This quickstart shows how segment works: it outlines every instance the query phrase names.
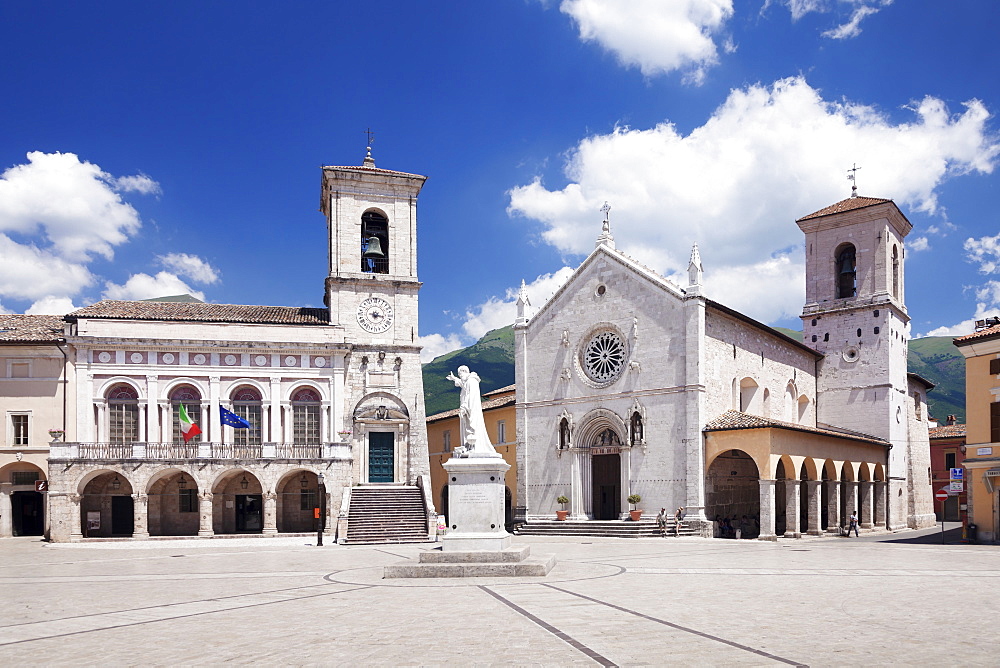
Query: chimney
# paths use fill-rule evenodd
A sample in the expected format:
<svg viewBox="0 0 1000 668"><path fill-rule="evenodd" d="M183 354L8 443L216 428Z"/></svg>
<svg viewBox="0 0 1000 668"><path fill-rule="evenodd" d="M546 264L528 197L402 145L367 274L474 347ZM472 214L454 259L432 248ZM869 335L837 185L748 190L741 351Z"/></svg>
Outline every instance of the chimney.
<svg viewBox="0 0 1000 668"><path fill-rule="evenodd" d="M946 421L946 425L950 426L956 424L957 419L955 415L948 415Z"/></svg>

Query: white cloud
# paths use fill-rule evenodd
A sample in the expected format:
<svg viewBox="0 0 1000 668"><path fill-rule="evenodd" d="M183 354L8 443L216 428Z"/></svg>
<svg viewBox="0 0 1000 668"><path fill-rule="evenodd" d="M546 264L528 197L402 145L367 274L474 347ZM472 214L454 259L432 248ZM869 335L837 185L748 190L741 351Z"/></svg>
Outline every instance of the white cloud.
<svg viewBox="0 0 1000 668"><path fill-rule="evenodd" d="M928 250L930 247L928 237L917 237L909 240L907 243L907 248L911 251L916 252Z"/></svg>
<svg viewBox="0 0 1000 668"><path fill-rule="evenodd" d="M837 7L847 6L850 12L849 17L844 23L823 32L822 36L833 39L848 39L858 36L861 32L860 24L864 19L877 13L886 7L893 4L894 0L839 0L838 4L831 0L767 0L762 9L762 13L777 2L788 7L793 23L809 13L826 13Z"/></svg>
<svg viewBox="0 0 1000 668"><path fill-rule="evenodd" d="M53 254L74 262L87 261L96 254L111 260L114 247L123 243L142 225L137 211L120 197L121 190L153 192L158 190L158 185L146 176L112 177L95 164L80 161L73 153L53 153L31 152L27 154L28 163L11 167L0 176L0 232L14 232L25 235L40 235L47 241Z"/></svg>
<svg viewBox="0 0 1000 668"><path fill-rule="evenodd" d="M0 296L12 298L33 300L48 296L59 296L63 297L73 295L94 282L94 278L86 267L81 264L70 262L50 252L28 244L17 243L5 235L0 233Z"/></svg>
<svg viewBox="0 0 1000 668"><path fill-rule="evenodd" d="M469 343L463 341L459 335L455 334L450 334L446 336L439 334L431 334L426 336L419 336L417 342L422 347L420 355L421 363L427 363L440 356L461 348L466 347Z"/></svg>
<svg viewBox="0 0 1000 668"><path fill-rule="evenodd" d="M992 172L1000 148L986 132L987 111L979 101L966 102L964 112L952 115L942 101L927 97L912 108L913 122L896 124L871 107L845 101L828 102L800 76L733 91L705 124L684 136L667 120L647 130L619 127L609 134L586 137L571 152L564 171L570 183L561 188L547 188L540 178L511 190L508 212L540 221L542 238L566 254L582 255L589 251L600 230L600 207L605 200L612 204L612 229L618 248L667 275L685 271L692 242L698 241L706 264L705 283L735 296L729 305L751 314L762 307L746 288L737 291L740 276L747 281L762 269L787 278L799 263L791 253L803 240L793 221L849 195L845 169L856 161L866 169L859 177L859 194L892 198L899 204L932 213L938 212L936 188L948 178L971 171ZM797 315L802 303L793 304L787 286L779 301L786 316Z"/></svg>
<svg viewBox="0 0 1000 668"><path fill-rule="evenodd" d="M967 259L971 262L979 264L980 273L988 274L1000 272L1000 234L991 237L985 236L978 238L969 238L964 243L964 248L967 252Z"/></svg>
<svg viewBox="0 0 1000 668"><path fill-rule="evenodd" d="M70 298L62 297L47 296L34 302L25 312L27 315L63 315L77 309Z"/></svg>
<svg viewBox="0 0 1000 668"><path fill-rule="evenodd" d="M200 257L184 253L171 253L158 258L163 265L177 274L197 283L206 284L213 284L219 281L219 272Z"/></svg>
<svg viewBox="0 0 1000 668"><path fill-rule="evenodd" d="M166 271L162 271L153 276L143 273L131 275L124 285L119 285L112 282L106 282L102 298L116 300L138 300L188 294L204 301L204 293L194 290L175 274Z"/></svg>
<svg viewBox="0 0 1000 668"><path fill-rule="evenodd" d="M472 341L477 340L490 331L513 324L516 317L516 303L520 285L507 289L502 297L494 296L466 311L463 331ZM568 279L573 272L571 267L563 267L557 271L539 276L525 287L531 303L530 314L538 311L548 300Z"/></svg>
<svg viewBox="0 0 1000 668"><path fill-rule="evenodd" d="M933 336L961 336L975 332L975 324L977 320L982 320L986 318L1000 316L1000 281L991 281L977 291L977 298L986 300L977 303L975 314L970 318L951 326L943 326L932 330L918 337Z"/></svg>
<svg viewBox="0 0 1000 668"><path fill-rule="evenodd" d="M733 0L604 0L563 0L559 10L573 18L583 41L595 41L614 54L625 67L638 67L645 76L669 73L676 70L685 70L687 80L696 83L703 81L706 69L716 64L718 48L714 38L733 14Z"/></svg>

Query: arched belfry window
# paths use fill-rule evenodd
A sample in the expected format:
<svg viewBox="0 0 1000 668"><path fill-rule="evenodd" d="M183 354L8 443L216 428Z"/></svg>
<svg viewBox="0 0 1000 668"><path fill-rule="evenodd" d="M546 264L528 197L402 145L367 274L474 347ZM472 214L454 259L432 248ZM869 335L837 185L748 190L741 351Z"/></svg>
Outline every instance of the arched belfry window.
<svg viewBox="0 0 1000 668"><path fill-rule="evenodd" d="M894 298L899 299L899 255L898 246L893 245L892 254L892 295Z"/></svg>
<svg viewBox="0 0 1000 668"><path fill-rule="evenodd" d="M388 223L387 218L377 211L367 211L362 215L361 246L361 271L367 273L378 273L385 274L389 273L389 246Z"/></svg>
<svg viewBox="0 0 1000 668"><path fill-rule="evenodd" d="M117 385L107 393L109 429L109 439L112 444L131 444L139 439L138 427L139 419L138 394L135 389L128 385Z"/></svg>
<svg viewBox="0 0 1000 668"><path fill-rule="evenodd" d="M836 285L837 287L836 298L853 298L856 294L856 250L854 246L850 244L846 244L837 251L835 270L836 272Z"/></svg>

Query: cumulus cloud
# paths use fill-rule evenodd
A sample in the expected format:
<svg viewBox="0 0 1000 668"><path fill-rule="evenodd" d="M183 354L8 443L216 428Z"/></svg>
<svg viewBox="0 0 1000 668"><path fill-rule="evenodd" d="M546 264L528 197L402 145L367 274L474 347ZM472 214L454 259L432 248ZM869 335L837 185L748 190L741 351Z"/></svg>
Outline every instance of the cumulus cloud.
<svg viewBox="0 0 1000 668"><path fill-rule="evenodd" d="M709 295L762 320L772 320L778 303L783 316L797 316L801 305L801 279L782 281L802 269L797 251L803 240L793 221L849 195L845 169L856 161L867 168L859 180L859 194L894 198L897 203L932 214L940 213L935 189L947 178L973 171L992 172L1000 147L985 129L989 113L978 100L968 101L961 113L953 114L942 101L930 96L909 107L913 121L897 124L872 107L846 101L827 101L800 76L765 85L735 89L704 125L684 136L667 120L650 129L617 128L611 133L587 137L571 150L565 167L566 185L549 189L541 178L511 189L508 214L538 220L543 240L569 256L588 253L600 229L600 207L604 201L612 202L612 229L618 248L668 275L685 272L692 242L698 241L706 267L706 286L722 291ZM775 284L765 300L755 298L741 284L756 276Z"/></svg>
<svg viewBox="0 0 1000 668"><path fill-rule="evenodd" d="M219 271L198 256L182 253L171 253L158 258L162 265L179 275L200 284L213 284L219 281Z"/></svg>
<svg viewBox="0 0 1000 668"><path fill-rule="evenodd" d="M596 42L615 55L625 67L638 67L646 77L680 70L686 72L686 80L695 83L702 82L706 70L718 62L717 36L734 13L732 0L628 0L563 0L559 9L575 21L581 40Z"/></svg>
<svg viewBox="0 0 1000 668"><path fill-rule="evenodd" d="M27 315L63 315L77 309L72 300L65 297L58 297L48 296L34 302L25 312Z"/></svg>
<svg viewBox="0 0 1000 668"><path fill-rule="evenodd" d="M928 237L917 237L909 240L907 243L907 248L911 251L916 252L928 250L930 247Z"/></svg>
<svg viewBox="0 0 1000 668"><path fill-rule="evenodd" d="M979 271L984 274L997 273L1000 269L1000 233L995 236L985 236L978 238L969 238L964 243L964 248L967 253L967 259L971 262L979 264Z"/></svg>
<svg viewBox="0 0 1000 668"><path fill-rule="evenodd" d="M68 261L48 250L42 249L30 244L16 242L0 233L0 296L16 299L36 300L48 296L63 297L73 295L94 282L94 278L85 265Z"/></svg>
<svg viewBox="0 0 1000 668"><path fill-rule="evenodd" d="M418 337L418 345L422 346L420 354L421 363L427 363L443 355L458 349L465 347L469 344L456 334L450 334L446 336L439 334L430 334L430 335Z"/></svg>
<svg viewBox="0 0 1000 668"><path fill-rule="evenodd" d="M105 289L102 295L102 299L123 300L138 300L188 294L200 300L205 300L204 293L193 289L174 273L162 271L153 276L143 273L133 274L122 286L109 281L105 285Z"/></svg>
<svg viewBox="0 0 1000 668"><path fill-rule="evenodd" d="M960 336L975 332L975 321L1000 316L1000 281L989 281L986 285L979 288L976 292L977 299L984 300L977 302L975 313L971 318L962 321L954 325L939 327L919 336Z"/></svg>

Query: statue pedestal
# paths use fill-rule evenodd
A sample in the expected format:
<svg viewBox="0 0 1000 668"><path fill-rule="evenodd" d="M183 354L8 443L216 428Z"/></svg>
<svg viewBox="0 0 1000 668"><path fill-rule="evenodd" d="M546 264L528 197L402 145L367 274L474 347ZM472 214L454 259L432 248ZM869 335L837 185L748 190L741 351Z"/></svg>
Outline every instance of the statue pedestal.
<svg viewBox="0 0 1000 668"><path fill-rule="evenodd" d="M501 457L471 457L453 457L443 465L448 474L448 529L442 540L442 552L473 552L478 551L499 552L509 547L511 538L505 527L505 474L510 467Z"/></svg>

